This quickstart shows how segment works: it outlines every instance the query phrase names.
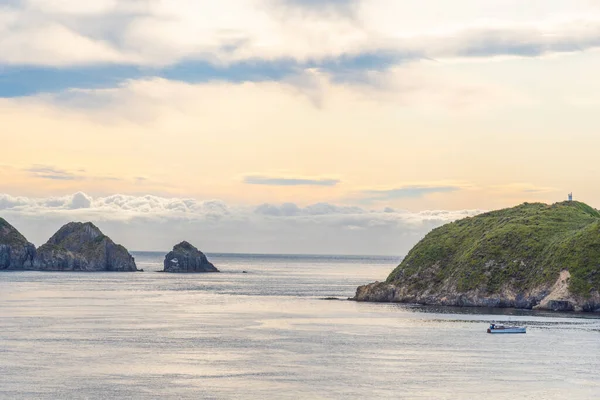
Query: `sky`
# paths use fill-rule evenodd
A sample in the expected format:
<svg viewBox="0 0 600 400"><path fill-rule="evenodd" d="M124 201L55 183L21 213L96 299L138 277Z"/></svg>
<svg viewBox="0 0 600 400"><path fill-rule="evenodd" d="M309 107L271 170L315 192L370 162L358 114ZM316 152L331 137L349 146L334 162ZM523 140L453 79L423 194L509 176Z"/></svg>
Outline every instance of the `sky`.
<svg viewBox="0 0 600 400"><path fill-rule="evenodd" d="M0 214L39 246L66 221L92 221L116 241L133 250L166 250L184 238L208 252L367 254L403 255L434 226L489 210L537 201L549 203L565 200L568 194L595 207L600 207L600 186L595 184L600 168L596 155L600 144L600 79L600 1L594 0L319 0L223 0L219 1L161 0L0 0Z"/></svg>

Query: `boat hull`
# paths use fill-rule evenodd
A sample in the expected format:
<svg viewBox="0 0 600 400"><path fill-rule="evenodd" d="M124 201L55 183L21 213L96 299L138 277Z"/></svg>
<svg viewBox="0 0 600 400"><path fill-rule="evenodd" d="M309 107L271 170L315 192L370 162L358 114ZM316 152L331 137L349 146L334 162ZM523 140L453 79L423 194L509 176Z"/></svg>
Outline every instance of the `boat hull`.
<svg viewBox="0 0 600 400"><path fill-rule="evenodd" d="M526 328L522 328L518 327L520 328L515 328L495 329L490 329L488 328L487 332L491 334L511 334L526 333Z"/></svg>

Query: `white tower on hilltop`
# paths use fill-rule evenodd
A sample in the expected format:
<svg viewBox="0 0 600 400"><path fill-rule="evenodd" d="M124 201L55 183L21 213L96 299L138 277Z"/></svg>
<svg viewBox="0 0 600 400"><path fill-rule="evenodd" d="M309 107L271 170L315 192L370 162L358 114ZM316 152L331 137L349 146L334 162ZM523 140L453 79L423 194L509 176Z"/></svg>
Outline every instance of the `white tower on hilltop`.
<svg viewBox="0 0 600 400"><path fill-rule="evenodd" d="M570 193L568 195L568 201L572 201L573 199L573 195L574 194Z"/></svg>

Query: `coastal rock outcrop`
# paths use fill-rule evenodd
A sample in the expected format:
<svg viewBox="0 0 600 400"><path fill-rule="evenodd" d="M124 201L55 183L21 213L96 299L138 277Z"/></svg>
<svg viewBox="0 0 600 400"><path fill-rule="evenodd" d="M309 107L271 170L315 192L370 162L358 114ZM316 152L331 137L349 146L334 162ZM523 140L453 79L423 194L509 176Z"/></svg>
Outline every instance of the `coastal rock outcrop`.
<svg viewBox="0 0 600 400"><path fill-rule="evenodd" d="M55 271L137 271L135 260L123 246L116 244L93 224L89 222L85 223L77 223L73 222L65 225L43 245L38 249L34 262L34 269L38 270Z"/></svg>
<svg viewBox="0 0 600 400"><path fill-rule="evenodd" d="M0 270L14 270L33 269L33 265L36 254L36 250L34 245L26 240L22 234L4 219L0 217Z"/></svg>
<svg viewBox="0 0 600 400"><path fill-rule="evenodd" d="M209 262L206 256L194 246L187 242L183 241L175 246L172 251L167 254L164 261L164 272L177 273L188 273L211 272L220 272L213 264Z"/></svg>
<svg viewBox="0 0 600 400"><path fill-rule="evenodd" d="M525 204L512 208L490 212L444 225L432 231L412 249L397 268L390 274L385 282L375 282L358 288L354 300L373 302L394 302L436 305L539 309L558 311L600 311L600 213L588 205L578 202L564 202L548 205L539 203Z"/></svg>

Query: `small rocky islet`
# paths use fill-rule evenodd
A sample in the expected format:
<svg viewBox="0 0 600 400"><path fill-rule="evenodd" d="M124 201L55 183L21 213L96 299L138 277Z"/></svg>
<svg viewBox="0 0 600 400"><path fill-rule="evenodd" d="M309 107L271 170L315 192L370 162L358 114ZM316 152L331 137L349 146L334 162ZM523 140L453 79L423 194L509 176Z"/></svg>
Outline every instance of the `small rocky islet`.
<svg viewBox="0 0 600 400"><path fill-rule="evenodd" d="M174 249L165 256L163 272L174 273L194 273L219 272L219 270L209 261L205 255L195 247L186 241L184 241L172 247Z"/></svg>
<svg viewBox="0 0 600 400"><path fill-rule="evenodd" d="M385 282L376 282L359 287L353 300L368 302L393 302L432 305L535 309L558 311L600 311L600 212L584 203L569 201L550 205L539 203L525 203L517 207L489 212L450 223L433 230L414 246L397 268L392 271Z"/></svg>

